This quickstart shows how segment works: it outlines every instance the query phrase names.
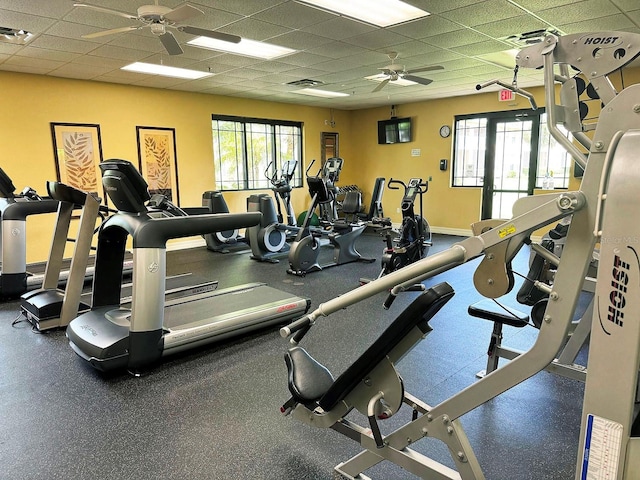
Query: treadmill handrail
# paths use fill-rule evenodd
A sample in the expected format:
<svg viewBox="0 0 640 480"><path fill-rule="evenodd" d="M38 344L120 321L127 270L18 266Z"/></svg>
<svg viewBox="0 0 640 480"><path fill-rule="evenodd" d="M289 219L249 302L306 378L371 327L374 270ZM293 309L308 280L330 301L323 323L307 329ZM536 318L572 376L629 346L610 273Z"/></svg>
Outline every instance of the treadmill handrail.
<svg viewBox="0 0 640 480"><path fill-rule="evenodd" d="M18 201L14 203L10 203L2 209L2 220L26 220L26 217L30 215L48 213L53 213L57 211L59 204L58 200L48 199L41 199L43 200L29 201Z"/></svg>
<svg viewBox="0 0 640 480"><path fill-rule="evenodd" d="M223 231L249 227L259 224L262 219L262 212L252 212L233 214L206 214L190 216L153 218L146 215L143 222L138 214L127 214L121 212L111 217L104 223L103 230L119 226L133 237L133 248L164 248L168 240L178 238L206 234L219 231Z"/></svg>

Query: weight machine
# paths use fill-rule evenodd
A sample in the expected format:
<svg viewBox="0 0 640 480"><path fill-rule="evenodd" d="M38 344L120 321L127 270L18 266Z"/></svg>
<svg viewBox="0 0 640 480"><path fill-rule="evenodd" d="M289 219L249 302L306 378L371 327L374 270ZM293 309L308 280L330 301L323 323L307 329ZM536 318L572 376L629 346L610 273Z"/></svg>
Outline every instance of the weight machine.
<svg viewBox="0 0 640 480"><path fill-rule="evenodd" d="M386 290L391 299L414 284L482 256L473 278L475 288L486 298L499 298L514 287L509 264L534 231L571 215L571 223L552 287L547 287L549 296L536 343L527 351L434 407L407 393L393 364L430 332L428 321L453 292L442 284L422 294L428 297L422 306L410 306L410 314L401 314L374 344L337 380L303 349L295 345L286 355L291 396L280 411L317 428L331 428L360 443L364 451L334 469L344 478L365 480L364 471L383 461L391 461L421 478L480 480L486 478L460 423L459 418L546 368L555 359L567 337L596 243L601 245L580 438L575 479L640 479L640 424L637 409L640 356L640 257L637 244L640 232L637 209L637 186L640 181L640 169L636 157L640 147L640 85L632 85L617 93L607 76L640 56L640 35L626 32L597 32L557 37L549 34L542 43L523 49L516 58L518 68L544 68L545 98L549 130L585 171L578 191L523 197L514 204L512 218L441 251L322 304L317 309L280 330L296 345L319 318L339 311ZM582 70L604 104L597 125L582 127L584 108L580 107L578 79L569 75L570 67ZM410 447L424 437L437 438L448 447L455 469L445 466ZM413 409L412 421L384 435L380 424L404 404ZM557 126L560 121L589 152L587 161L580 149L562 135ZM365 428L344 417L355 408L369 420ZM555 83L560 81L560 105L555 104ZM592 141L583 132L587 129L594 129ZM384 353L374 356L376 348ZM416 318L412 324L405 317Z"/></svg>

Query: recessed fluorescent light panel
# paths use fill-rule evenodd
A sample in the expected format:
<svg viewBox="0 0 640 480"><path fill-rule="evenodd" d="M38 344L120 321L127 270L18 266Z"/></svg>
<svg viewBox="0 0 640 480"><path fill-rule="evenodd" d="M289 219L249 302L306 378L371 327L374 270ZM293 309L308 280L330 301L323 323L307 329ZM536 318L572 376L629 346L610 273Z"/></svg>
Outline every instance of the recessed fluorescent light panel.
<svg viewBox="0 0 640 480"><path fill-rule="evenodd" d="M149 74L159 75L177 78L190 79L198 79L214 75L211 73L162 65L152 64L140 62L136 62L120 68L123 70Z"/></svg>
<svg viewBox="0 0 640 480"><path fill-rule="evenodd" d="M270 60L288 55L297 52L296 50L280 46L248 39L244 38L238 43L232 43L214 39L207 37L201 36L193 39L186 43L190 45L207 49L237 54L239 55Z"/></svg>
<svg viewBox="0 0 640 480"><path fill-rule="evenodd" d="M382 27L386 27L410 21L430 15L429 13L425 11L399 0L300 0L300 3L305 3L326 10Z"/></svg>
<svg viewBox="0 0 640 480"><path fill-rule="evenodd" d="M390 81L388 85L404 86L417 85L417 83L399 77L397 80ZM389 78L388 76L383 73L365 77L365 79L380 82Z"/></svg>
<svg viewBox="0 0 640 480"><path fill-rule="evenodd" d="M304 89L296 90L291 93L294 93L312 96L328 98L349 96L349 94L318 89L310 88L306 88Z"/></svg>
<svg viewBox="0 0 640 480"><path fill-rule="evenodd" d="M31 41L34 37L34 34L31 33L22 29L16 29L5 27L0 27L0 42L13 44L18 45L24 45Z"/></svg>

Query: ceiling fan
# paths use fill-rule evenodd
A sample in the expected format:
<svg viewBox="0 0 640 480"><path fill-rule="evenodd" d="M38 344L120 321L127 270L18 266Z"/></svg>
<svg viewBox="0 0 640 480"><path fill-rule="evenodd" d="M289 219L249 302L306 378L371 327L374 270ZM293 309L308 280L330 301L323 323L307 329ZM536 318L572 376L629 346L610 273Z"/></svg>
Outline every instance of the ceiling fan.
<svg viewBox="0 0 640 480"><path fill-rule="evenodd" d="M404 65L397 64L398 53L394 52L391 52L387 54L392 64L379 68L386 77L372 92L373 93L381 90L390 82L396 81L399 79L403 79L423 85L428 85L433 82L433 80L415 76L413 75L414 73L444 69L444 67L439 65L426 66L413 69L409 72Z"/></svg>
<svg viewBox="0 0 640 480"><path fill-rule="evenodd" d="M85 3L74 3L74 6L119 16L132 20L136 20L140 24L107 30L81 36L85 38L95 38L107 35L122 33L149 27L152 33L158 37L169 55L178 55L184 52L169 29L174 29L191 35L202 36L233 43L241 42L241 37L182 24L182 22L195 16L204 15L202 11L188 4L183 5L174 9L158 5L157 0L154 5L144 5L139 7L136 14L132 14Z"/></svg>

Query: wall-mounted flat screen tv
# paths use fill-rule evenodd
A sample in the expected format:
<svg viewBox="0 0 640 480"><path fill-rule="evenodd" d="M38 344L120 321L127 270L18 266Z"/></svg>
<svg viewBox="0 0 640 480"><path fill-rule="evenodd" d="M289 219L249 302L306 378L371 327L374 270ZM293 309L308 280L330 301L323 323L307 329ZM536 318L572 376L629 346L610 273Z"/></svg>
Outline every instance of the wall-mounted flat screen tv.
<svg viewBox="0 0 640 480"><path fill-rule="evenodd" d="M409 116L405 118L390 118L392 119L378 121L378 144L385 144L404 143L412 141L412 120Z"/></svg>

